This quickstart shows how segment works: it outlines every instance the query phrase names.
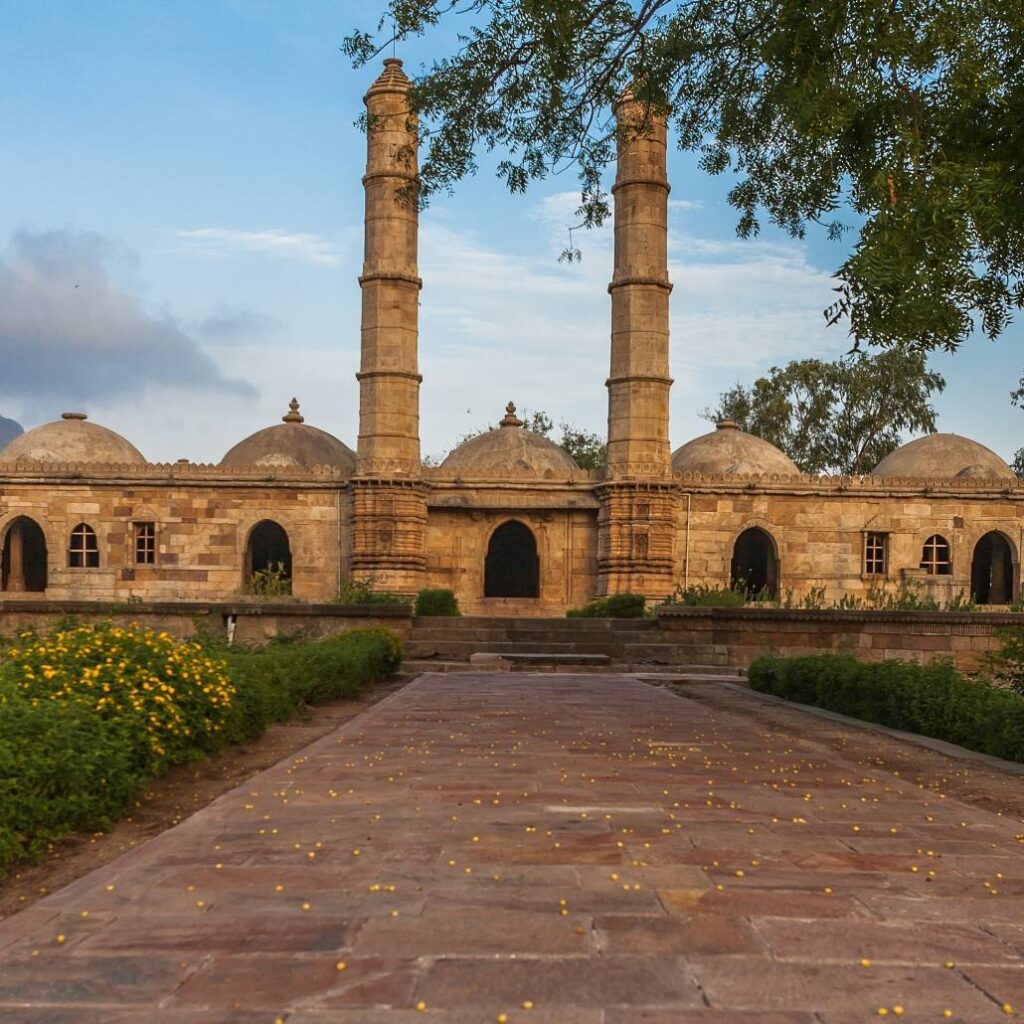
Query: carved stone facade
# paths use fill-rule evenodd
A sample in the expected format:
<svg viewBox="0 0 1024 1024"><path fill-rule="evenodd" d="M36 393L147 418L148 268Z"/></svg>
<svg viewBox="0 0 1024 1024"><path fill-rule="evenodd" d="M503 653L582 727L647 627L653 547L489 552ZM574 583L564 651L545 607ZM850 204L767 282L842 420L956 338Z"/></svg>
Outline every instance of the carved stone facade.
<svg viewBox="0 0 1024 1024"><path fill-rule="evenodd" d="M282 422L234 445L218 466L150 464L127 440L74 412L17 438L0 453L0 588L5 598L72 600L220 601L257 589L311 601L330 601L348 580L373 579L378 588L411 594L425 586L454 589L465 613L552 616L596 597L633 590L657 600L680 586L743 586L800 602L813 592L827 601L911 582L944 601L961 594L991 604L1007 604L1020 594L1020 553L1024 537L1024 489L1000 457L970 439L936 434L910 443L881 463L875 476L836 479L802 476L784 453L726 423L670 453L666 123L629 93L619 103L620 139L615 194L615 262L612 280L607 471L583 471L555 444L523 427L511 404L496 429L463 443L438 467L422 466L419 439L417 125L408 108L409 80L393 58L367 94L366 240L362 276L362 355L359 373L360 426L356 451L305 422L294 399Z"/></svg>

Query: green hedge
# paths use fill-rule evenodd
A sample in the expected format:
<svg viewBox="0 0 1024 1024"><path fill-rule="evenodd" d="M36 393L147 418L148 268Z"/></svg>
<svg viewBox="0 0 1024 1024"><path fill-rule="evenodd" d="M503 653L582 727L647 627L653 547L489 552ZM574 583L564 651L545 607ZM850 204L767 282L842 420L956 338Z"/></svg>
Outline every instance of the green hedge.
<svg viewBox="0 0 1024 1024"><path fill-rule="evenodd" d="M797 702L814 705L893 728L944 740L976 751L1012 761L1024 762L1024 697L986 681L967 680L946 661L923 665L894 660L868 663L840 653L792 658L763 657L754 661L747 674L752 689Z"/></svg>
<svg viewBox="0 0 1024 1024"><path fill-rule="evenodd" d="M426 588L419 591L414 608L414 616L435 616L456 617L461 615L457 599L452 590L445 588Z"/></svg>
<svg viewBox="0 0 1024 1024"><path fill-rule="evenodd" d="M197 759L229 743L259 736L270 722L288 719L302 705L355 694L371 682L393 675L402 660L400 638L380 627L357 630L316 641L272 642L261 650L228 649L176 642L166 634L109 625L58 631L44 637L26 635L4 648L0 668L0 868L42 852L50 842L70 832L106 830L129 809L144 785L173 764Z"/></svg>
<svg viewBox="0 0 1024 1024"><path fill-rule="evenodd" d="M645 614L646 598L642 595L627 593L623 593L592 601L581 608L571 609L566 613L568 618L642 618Z"/></svg>

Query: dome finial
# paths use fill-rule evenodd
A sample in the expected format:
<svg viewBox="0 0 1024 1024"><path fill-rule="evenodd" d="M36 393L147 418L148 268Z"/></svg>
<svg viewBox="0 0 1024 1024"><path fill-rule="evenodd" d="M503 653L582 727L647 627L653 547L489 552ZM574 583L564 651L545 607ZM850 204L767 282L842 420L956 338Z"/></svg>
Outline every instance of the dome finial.
<svg viewBox="0 0 1024 1024"><path fill-rule="evenodd" d="M294 396L289 404L289 412L282 417L282 421L286 423L304 423L304 418L299 411L300 405Z"/></svg>
<svg viewBox="0 0 1024 1024"><path fill-rule="evenodd" d="M726 416L716 422L716 428L719 430L739 430L739 425L734 418Z"/></svg>
<svg viewBox="0 0 1024 1024"><path fill-rule="evenodd" d="M506 415L500 422L500 426L505 427L522 427L523 423L516 415L516 407L514 403L510 401L506 407Z"/></svg>
<svg viewBox="0 0 1024 1024"><path fill-rule="evenodd" d="M70 411L72 412L63 412L61 415L62 420L83 421L88 418L86 413L82 412Z"/></svg>

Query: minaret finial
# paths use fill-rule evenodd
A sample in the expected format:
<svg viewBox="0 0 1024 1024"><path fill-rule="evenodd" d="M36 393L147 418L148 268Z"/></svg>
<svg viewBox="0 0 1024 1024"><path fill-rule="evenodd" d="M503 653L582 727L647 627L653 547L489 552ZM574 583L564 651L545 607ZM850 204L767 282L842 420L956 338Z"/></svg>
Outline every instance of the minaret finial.
<svg viewBox="0 0 1024 1024"><path fill-rule="evenodd" d="M282 417L282 421L286 423L304 423L304 418L299 411L300 408L299 403L294 396L289 404L289 412Z"/></svg>
<svg viewBox="0 0 1024 1024"><path fill-rule="evenodd" d="M522 427L523 423L516 415L516 407L514 403L510 401L506 407L506 415L500 422L500 426L505 427Z"/></svg>

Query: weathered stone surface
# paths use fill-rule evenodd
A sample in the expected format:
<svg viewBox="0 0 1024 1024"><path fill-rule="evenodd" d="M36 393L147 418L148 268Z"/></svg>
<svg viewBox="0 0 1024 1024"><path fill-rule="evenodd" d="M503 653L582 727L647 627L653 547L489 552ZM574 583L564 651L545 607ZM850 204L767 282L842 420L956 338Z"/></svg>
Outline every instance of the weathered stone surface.
<svg viewBox="0 0 1024 1024"><path fill-rule="evenodd" d="M448 1024L481 1024L506 1013L513 1024L854 1024L903 1006L907 1021L951 1020L974 1024L1008 1019L1001 1003L1020 1004L1024 969L1019 822L986 808L1018 792L1019 776L952 764L940 755L707 686L690 699L624 677L469 674L421 678L293 758L256 777L162 836L0 924L0 1019L29 1024L166 1020L173 1024L260 1024L282 1017L292 1024L388 1024L436 1018Z"/></svg>

